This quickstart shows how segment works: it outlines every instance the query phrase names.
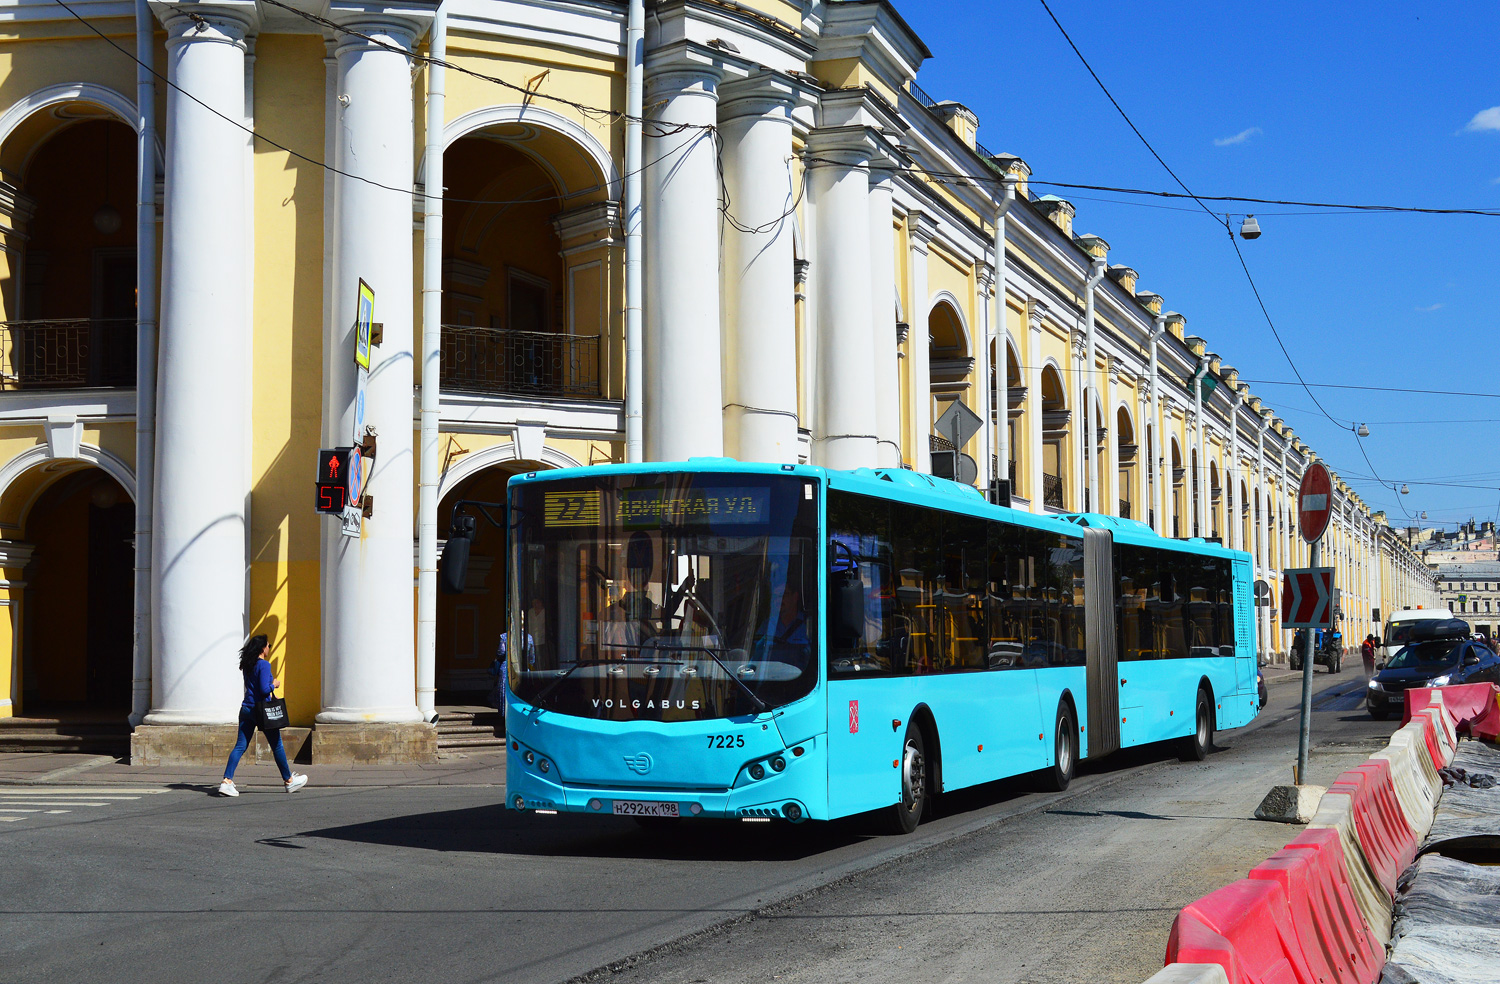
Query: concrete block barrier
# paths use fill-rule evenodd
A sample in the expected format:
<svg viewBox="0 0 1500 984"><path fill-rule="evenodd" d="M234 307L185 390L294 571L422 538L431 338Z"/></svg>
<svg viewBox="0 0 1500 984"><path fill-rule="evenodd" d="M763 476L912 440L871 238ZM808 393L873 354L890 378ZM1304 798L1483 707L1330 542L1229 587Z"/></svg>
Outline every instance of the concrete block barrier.
<svg viewBox="0 0 1500 984"><path fill-rule="evenodd" d="M1384 945L1371 930L1356 901L1347 874L1343 849L1335 831L1309 830L1250 872L1249 879L1279 882L1288 901L1291 921L1299 939L1302 955L1318 981L1372 984L1379 976L1384 959Z"/></svg>

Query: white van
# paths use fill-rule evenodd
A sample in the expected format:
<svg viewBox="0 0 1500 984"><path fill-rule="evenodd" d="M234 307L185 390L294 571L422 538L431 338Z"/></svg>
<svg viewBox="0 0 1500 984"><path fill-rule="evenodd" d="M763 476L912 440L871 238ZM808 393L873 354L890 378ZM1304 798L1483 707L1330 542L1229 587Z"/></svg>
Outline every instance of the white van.
<svg viewBox="0 0 1500 984"><path fill-rule="evenodd" d="M1382 639L1376 651L1376 663L1382 666L1406 645L1413 625L1419 622L1453 619L1454 615L1446 608L1404 610L1393 613L1386 622Z"/></svg>

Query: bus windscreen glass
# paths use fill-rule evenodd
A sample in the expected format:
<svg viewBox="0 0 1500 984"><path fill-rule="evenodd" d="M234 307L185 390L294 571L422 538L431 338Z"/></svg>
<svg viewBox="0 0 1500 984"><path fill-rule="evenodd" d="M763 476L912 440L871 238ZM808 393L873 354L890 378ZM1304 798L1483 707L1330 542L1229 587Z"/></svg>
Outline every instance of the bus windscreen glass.
<svg viewBox="0 0 1500 984"><path fill-rule="evenodd" d="M797 476L697 473L624 475L520 484L511 490L513 588L508 670L510 687L519 699L552 711L607 720L701 720L753 714L806 696L817 681L817 483Z"/></svg>

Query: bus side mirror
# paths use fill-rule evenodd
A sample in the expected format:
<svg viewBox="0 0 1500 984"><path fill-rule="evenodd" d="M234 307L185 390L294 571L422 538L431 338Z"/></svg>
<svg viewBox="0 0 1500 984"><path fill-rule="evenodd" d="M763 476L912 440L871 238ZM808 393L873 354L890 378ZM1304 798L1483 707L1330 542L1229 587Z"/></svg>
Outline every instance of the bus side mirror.
<svg viewBox="0 0 1500 984"><path fill-rule="evenodd" d="M440 591L447 594L459 594L463 592L466 581L470 550L475 533L475 519L470 516L457 515L453 517L449 535L439 561L438 570Z"/></svg>

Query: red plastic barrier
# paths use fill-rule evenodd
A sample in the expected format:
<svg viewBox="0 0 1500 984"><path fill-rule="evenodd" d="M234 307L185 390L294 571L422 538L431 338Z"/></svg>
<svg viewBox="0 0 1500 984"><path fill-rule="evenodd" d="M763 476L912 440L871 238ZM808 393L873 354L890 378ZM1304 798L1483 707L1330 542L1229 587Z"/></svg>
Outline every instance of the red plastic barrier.
<svg viewBox="0 0 1500 984"><path fill-rule="evenodd" d="M1302 944L1292 924L1292 916L1285 889L1277 879L1246 879L1231 883L1183 908L1172 924L1166 955L1166 963L1217 963L1224 968L1231 984L1319 984L1303 954Z"/></svg>
<svg viewBox="0 0 1500 984"><path fill-rule="evenodd" d="M1432 704L1433 689L1441 689L1443 707L1450 722L1455 730L1461 730L1466 724L1470 733L1476 737L1494 741L1500 738L1500 686L1489 683L1450 686L1441 688L1420 688L1409 691L1403 711L1403 724L1411 720L1412 714L1418 714Z"/></svg>
<svg viewBox="0 0 1500 984"><path fill-rule="evenodd" d="M1396 794L1389 761L1376 758L1342 774L1329 789L1329 793L1343 793L1350 796L1353 815L1360 845L1375 875L1388 894L1394 897L1398 875L1416 858L1420 841L1406 818Z"/></svg>
<svg viewBox="0 0 1500 984"><path fill-rule="evenodd" d="M1297 933L1303 958L1317 981L1344 984L1371 984L1379 978L1385 955L1384 947L1367 926L1351 890L1337 830L1323 829L1309 830L1249 873L1251 880L1273 881L1281 885L1290 906L1290 920Z"/></svg>

